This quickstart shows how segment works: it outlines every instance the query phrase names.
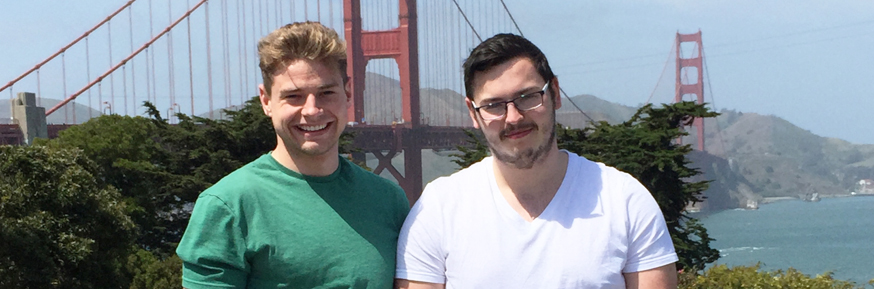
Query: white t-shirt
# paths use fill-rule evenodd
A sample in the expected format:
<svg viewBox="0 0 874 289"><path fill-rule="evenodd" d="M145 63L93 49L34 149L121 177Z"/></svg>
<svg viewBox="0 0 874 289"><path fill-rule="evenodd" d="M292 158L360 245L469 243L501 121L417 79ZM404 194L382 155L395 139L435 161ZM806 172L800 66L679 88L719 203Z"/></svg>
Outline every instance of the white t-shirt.
<svg viewBox="0 0 874 289"><path fill-rule="evenodd" d="M650 193L633 176L567 152L569 156L568 168L560 188L545 210L530 223L513 210L500 193L495 181L491 157L447 177L442 177L428 184L407 218L399 237L396 278L433 283L445 283L447 288L626 288L622 272L638 272L670 264L678 260L661 211Z"/></svg>

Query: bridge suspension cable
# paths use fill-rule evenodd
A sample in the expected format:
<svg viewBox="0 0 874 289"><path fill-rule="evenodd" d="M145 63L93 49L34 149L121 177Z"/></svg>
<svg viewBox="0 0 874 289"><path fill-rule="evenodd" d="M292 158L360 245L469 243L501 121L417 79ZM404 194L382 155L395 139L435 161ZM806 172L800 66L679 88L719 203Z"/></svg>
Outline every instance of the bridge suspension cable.
<svg viewBox="0 0 874 289"><path fill-rule="evenodd" d="M102 21L93 27L64 47L21 75L17 77L2 87L0 87L0 92L10 87L23 78L27 76L40 68L47 63L63 53L68 49L89 35L104 24L107 23L114 17L137 0L130 0L120 8L111 14Z"/></svg>
<svg viewBox="0 0 874 289"><path fill-rule="evenodd" d="M181 21L202 5L208 1L206 0L202 0L190 9L181 17L175 21L169 26L162 31L133 53L115 65L108 71L97 78L80 90L66 98L54 107L46 111L47 115L52 113L61 107L71 101L90 88L99 82L126 63L135 56L155 42L157 39L166 34Z"/></svg>
<svg viewBox="0 0 874 289"><path fill-rule="evenodd" d="M560 87L560 92L564 98L568 100L572 104L576 110L591 122L595 121L585 113L568 95L564 90L564 89ZM524 37L524 35L520 28L518 24L507 7L503 0L500 1L504 8L506 12L519 34Z"/></svg>
<svg viewBox="0 0 874 289"><path fill-rule="evenodd" d="M483 40L482 38L476 30L474 26L473 26L461 7L460 6L457 1L458 0L453 0L459 12L466 22L476 36L479 41L482 42Z"/></svg>
<svg viewBox="0 0 874 289"><path fill-rule="evenodd" d="M709 69L706 61L707 59L705 56L705 52L702 48L702 59L704 62L704 74L707 80L708 95L711 97L711 104L715 112L717 108L715 104L715 97L712 90L712 83L709 76ZM726 153L725 146L725 142L722 136L722 131L721 127L717 118L714 118L717 129L716 137L718 138L722 154L725 155Z"/></svg>
<svg viewBox="0 0 874 289"><path fill-rule="evenodd" d="M648 104L650 103L658 88L658 84L662 82L662 78L665 74L668 67L671 61L674 51L674 49L678 49L678 47L674 44L672 44L672 48L670 52L668 54L663 70L658 79L657 84L644 104Z"/></svg>

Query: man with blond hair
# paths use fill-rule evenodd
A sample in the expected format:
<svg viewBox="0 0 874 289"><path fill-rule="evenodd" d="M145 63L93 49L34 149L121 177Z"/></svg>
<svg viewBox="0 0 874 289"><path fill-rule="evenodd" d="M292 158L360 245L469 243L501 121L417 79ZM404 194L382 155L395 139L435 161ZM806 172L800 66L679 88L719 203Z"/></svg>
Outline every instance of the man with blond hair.
<svg viewBox="0 0 874 289"><path fill-rule="evenodd" d="M183 262L183 288L392 288L397 237L409 206L403 191L395 184L360 168L338 154L339 138L345 126L351 92L346 73L346 48L336 32L318 23L306 22L286 25L263 37L258 45L263 82L258 88L263 112L272 120L278 142L275 149L230 174L202 193L196 203L187 229L176 251Z"/></svg>

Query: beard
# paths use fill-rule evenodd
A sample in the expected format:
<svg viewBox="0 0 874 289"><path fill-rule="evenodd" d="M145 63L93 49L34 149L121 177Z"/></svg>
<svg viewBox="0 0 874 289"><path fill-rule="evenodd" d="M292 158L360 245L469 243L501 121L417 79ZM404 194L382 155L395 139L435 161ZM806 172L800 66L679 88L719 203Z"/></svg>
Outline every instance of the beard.
<svg viewBox="0 0 874 289"><path fill-rule="evenodd" d="M545 156L549 151L556 137L555 124L556 112L552 110L551 122L547 124L548 133L548 139L537 147L524 149L515 153L502 151L497 149L493 146L492 141L487 141L488 145L493 156L499 161L513 166L517 169L531 169L534 165L543 161ZM507 132L519 129L525 129L530 128L536 130L541 130L535 123L527 123L513 126L509 126L501 131L499 137L499 141L504 139Z"/></svg>

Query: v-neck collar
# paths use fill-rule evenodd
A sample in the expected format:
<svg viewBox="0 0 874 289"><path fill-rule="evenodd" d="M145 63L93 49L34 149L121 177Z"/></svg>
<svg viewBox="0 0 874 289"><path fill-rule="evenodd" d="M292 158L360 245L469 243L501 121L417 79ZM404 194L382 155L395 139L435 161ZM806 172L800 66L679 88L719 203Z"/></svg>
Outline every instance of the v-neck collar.
<svg viewBox="0 0 874 289"><path fill-rule="evenodd" d="M572 186L574 180L570 176L573 166L577 164L577 160L574 157L575 155L564 150L559 151L568 154L568 159L567 168L561 184L556 193L542 212L530 222L526 220L516 211L512 208L504 196L502 195L496 180L494 166L493 162L495 161L494 157L489 158L490 163L486 164L485 177L489 183L489 191L494 201L496 209L504 219L520 226L537 226L547 220L560 205L559 203L567 201L567 193Z"/></svg>

